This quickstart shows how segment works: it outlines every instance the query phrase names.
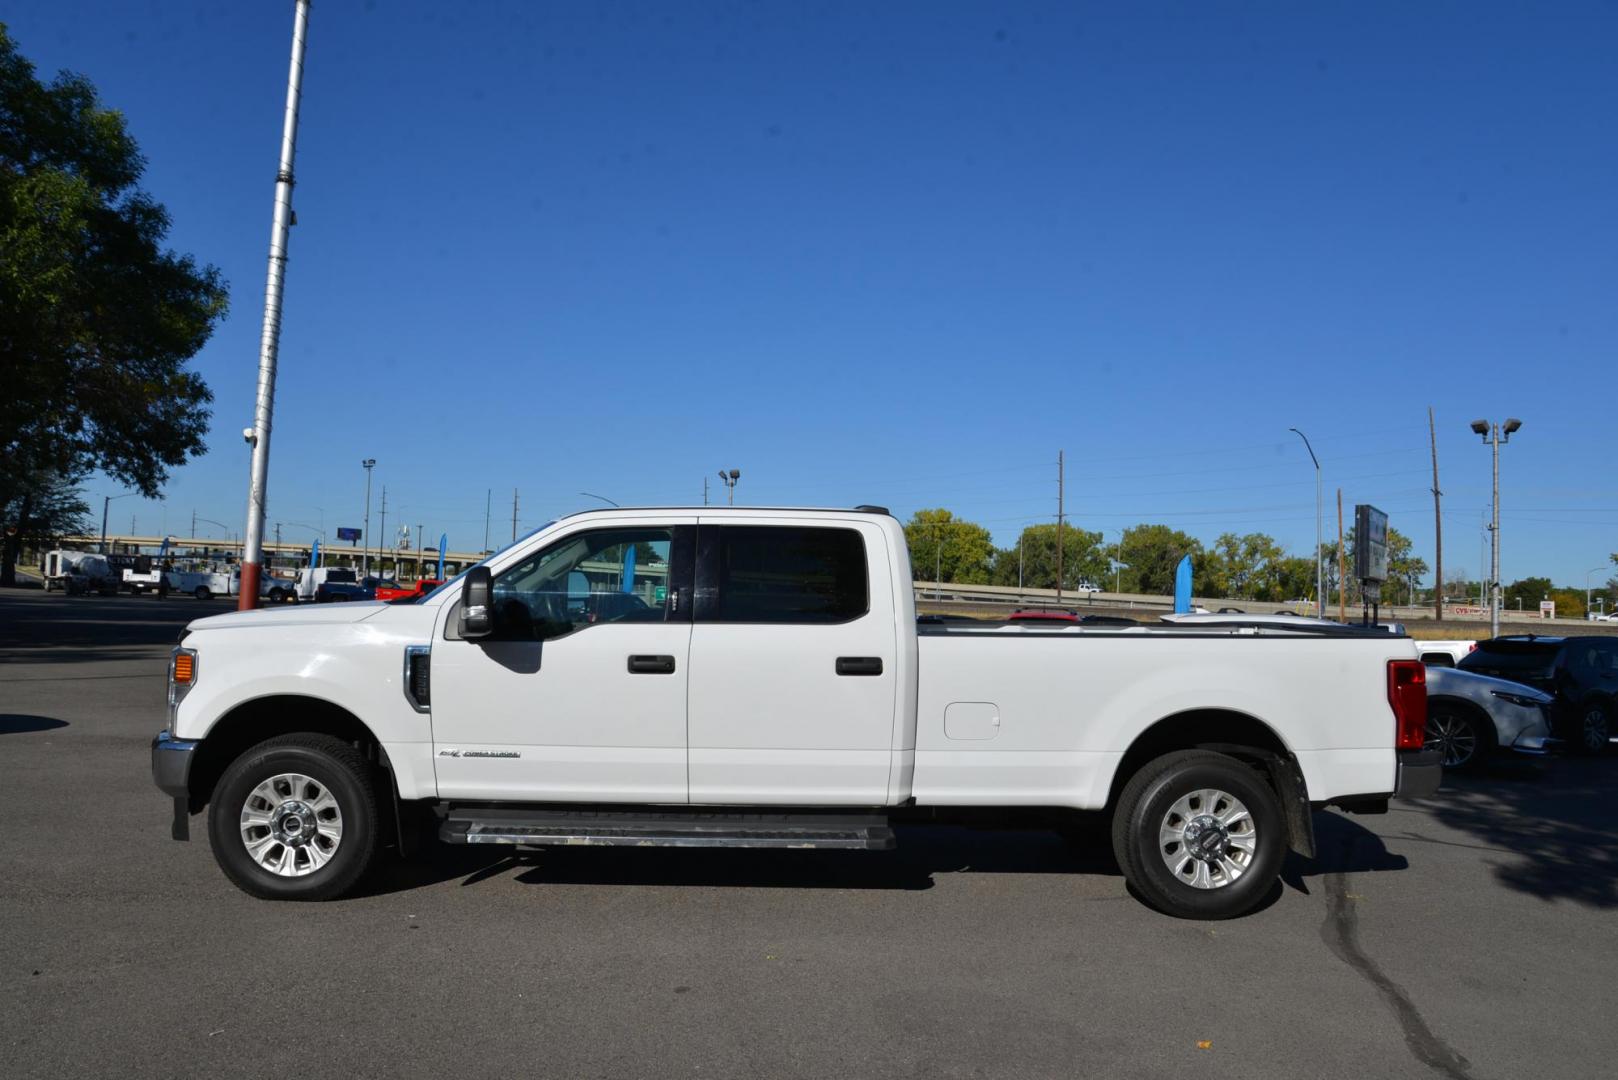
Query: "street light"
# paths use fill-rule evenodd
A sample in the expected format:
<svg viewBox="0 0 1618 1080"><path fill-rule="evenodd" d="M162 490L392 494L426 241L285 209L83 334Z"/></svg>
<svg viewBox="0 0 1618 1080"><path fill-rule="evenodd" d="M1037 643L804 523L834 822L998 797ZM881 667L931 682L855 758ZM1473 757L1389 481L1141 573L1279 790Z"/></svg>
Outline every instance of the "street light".
<svg viewBox="0 0 1618 1080"><path fill-rule="evenodd" d="M369 528L369 518L371 491L372 470L376 464L376 459L367 458L362 460L362 466L367 472L364 529L362 539L366 546L362 550L362 576L368 576Z"/></svg>
<svg viewBox="0 0 1618 1080"><path fill-rule="evenodd" d="M106 554L106 546L108 511L110 501L139 494L136 492L127 492L119 495L104 496L103 514L100 543L100 554Z"/></svg>
<svg viewBox="0 0 1618 1080"><path fill-rule="evenodd" d="M1294 427L1289 429L1303 440L1313 462L1316 474L1316 533L1315 558L1317 573L1317 589L1316 596L1317 618L1324 619L1324 572L1322 554L1322 504L1321 467L1309 441L1302 431Z"/></svg>
<svg viewBox="0 0 1618 1080"><path fill-rule="evenodd" d="M1593 574L1597 572L1601 572L1605 570L1606 566L1598 566L1587 571L1586 600L1586 618L1588 619L1592 602L1591 597L1592 590L1590 581Z"/></svg>
<svg viewBox="0 0 1618 1080"><path fill-rule="evenodd" d="M729 470L720 469L718 475L727 488L728 505L734 506L734 489L741 474L739 470L734 468Z"/></svg>
<svg viewBox="0 0 1618 1080"><path fill-rule="evenodd" d="M1491 622L1491 637L1498 637L1500 625L1500 599L1499 478L1499 448L1502 443L1509 442L1509 436L1521 428L1522 422L1516 418L1508 418L1503 425L1498 423L1493 424L1481 419L1473 421L1470 425L1471 430L1482 437L1483 441L1492 447L1493 478L1492 489L1492 521L1489 527L1492 548L1489 588L1489 603Z"/></svg>
<svg viewBox="0 0 1618 1080"><path fill-rule="evenodd" d="M614 507L620 507L620 504L615 501L594 493L582 491L578 493L581 496L597 499L606 503Z"/></svg>

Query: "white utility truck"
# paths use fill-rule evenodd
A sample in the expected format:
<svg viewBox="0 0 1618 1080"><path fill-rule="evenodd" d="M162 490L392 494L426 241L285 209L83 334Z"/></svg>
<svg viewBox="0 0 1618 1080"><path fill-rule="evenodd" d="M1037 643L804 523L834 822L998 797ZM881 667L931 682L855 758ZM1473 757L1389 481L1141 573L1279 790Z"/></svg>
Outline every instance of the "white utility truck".
<svg viewBox="0 0 1618 1080"><path fill-rule="evenodd" d="M1423 751L1425 676L1413 641L1398 635L1300 619L1276 626L1218 615L1147 627L917 622L905 532L882 507L849 509L614 509L575 514L544 527L413 604L351 603L221 615L192 621L170 661L168 726L152 742L153 779L174 801L175 838L206 805L212 848L227 877L260 898L327 899L352 891L386 844L409 851L412 821L435 814L440 840L458 844L892 848L895 824L931 822L1068 828L1106 812L1119 865L1139 894L1165 912L1214 919L1245 913L1273 889L1287 848L1313 854L1312 810L1331 805L1358 812L1384 812L1390 796L1431 794L1441 776L1435 754Z"/></svg>

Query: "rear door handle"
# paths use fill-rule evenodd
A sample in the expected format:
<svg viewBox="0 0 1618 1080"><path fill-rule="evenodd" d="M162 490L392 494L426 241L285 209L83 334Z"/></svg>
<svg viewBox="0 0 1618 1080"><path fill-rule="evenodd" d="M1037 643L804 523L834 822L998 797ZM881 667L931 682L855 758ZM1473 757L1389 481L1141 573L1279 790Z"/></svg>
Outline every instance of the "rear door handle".
<svg viewBox="0 0 1618 1080"><path fill-rule="evenodd" d="M627 669L630 674L673 674L676 669L675 658L671 655L629 655Z"/></svg>
<svg viewBox="0 0 1618 1080"><path fill-rule="evenodd" d="M837 657L835 666L836 674L840 676L880 676L883 671L883 662L881 657Z"/></svg>

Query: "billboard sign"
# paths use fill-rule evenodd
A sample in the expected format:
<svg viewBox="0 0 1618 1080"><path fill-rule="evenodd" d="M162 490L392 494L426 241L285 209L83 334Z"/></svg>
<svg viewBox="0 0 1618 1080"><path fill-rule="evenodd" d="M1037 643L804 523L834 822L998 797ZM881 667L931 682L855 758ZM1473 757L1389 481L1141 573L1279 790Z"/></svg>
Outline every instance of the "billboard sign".
<svg viewBox="0 0 1618 1080"><path fill-rule="evenodd" d="M1542 600L1540 603L1540 617L1543 619L1554 619L1556 616L1556 608L1555 601L1551 600Z"/></svg>
<svg viewBox="0 0 1618 1080"><path fill-rule="evenodd" d="M1355 507L1354 555L1355 563L1355 576L1362 582L1373 582L1379 584L1387 579L1388 559L1388 519L1387 514L1367 504L1360 504Z"/></svg>
<svg viewBox="0 0 1618 1080"><path fill-rule="evenodd" d="M361 538L361 529L354 527L338 527L337 532L337 536L338 540L343 541L358 542Z"/></svg>

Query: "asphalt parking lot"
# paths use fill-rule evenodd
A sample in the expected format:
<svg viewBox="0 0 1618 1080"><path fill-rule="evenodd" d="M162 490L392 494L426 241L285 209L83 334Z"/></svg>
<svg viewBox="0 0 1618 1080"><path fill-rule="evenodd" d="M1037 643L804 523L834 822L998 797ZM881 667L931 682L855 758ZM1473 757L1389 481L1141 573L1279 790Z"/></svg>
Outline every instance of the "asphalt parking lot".
<svg viewBox="0 0 1618 1080"><path fill-rule="evenodd" d="M894 854L579 849L515 858L439 848L386 868L363 897L324 905L267 904L237 892L214 866L199 818L187 845L168 839L169 803L150 784L148 742L161 723L165 656L184 620L228 605L189 599L85 598L3 589L0 611L0 1055L7 1076L1059 1077L1608 1077L1618 942L1618 760L1507 760L1479 779L1449 779L1438 796L1375 818L1317 814L1320 859L1292 858L1274 902L1238 922L1176 922L1139 905L1102 849L1074 854L1050 833L906 829Z"/></svg>

